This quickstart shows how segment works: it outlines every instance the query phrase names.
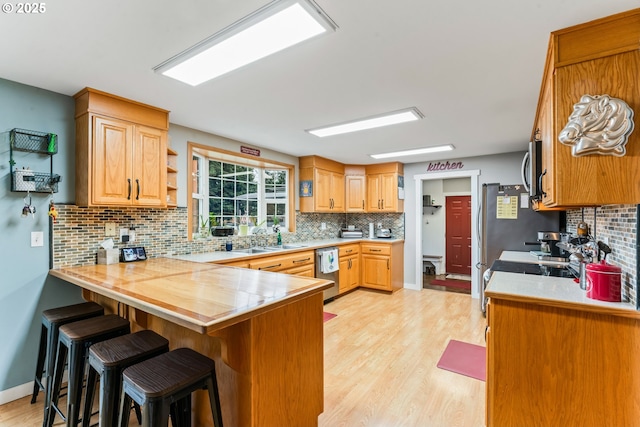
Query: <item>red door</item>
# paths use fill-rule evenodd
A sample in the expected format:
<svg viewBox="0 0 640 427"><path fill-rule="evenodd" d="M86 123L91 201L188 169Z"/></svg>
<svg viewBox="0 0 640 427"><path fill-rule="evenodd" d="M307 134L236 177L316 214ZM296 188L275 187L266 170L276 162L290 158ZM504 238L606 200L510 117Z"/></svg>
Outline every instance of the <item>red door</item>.
<svg viewBox="0 0 640 427"><path fill-rule="evenodd" d="M471 196L446 196L446 273L471 275Z"/></svg>

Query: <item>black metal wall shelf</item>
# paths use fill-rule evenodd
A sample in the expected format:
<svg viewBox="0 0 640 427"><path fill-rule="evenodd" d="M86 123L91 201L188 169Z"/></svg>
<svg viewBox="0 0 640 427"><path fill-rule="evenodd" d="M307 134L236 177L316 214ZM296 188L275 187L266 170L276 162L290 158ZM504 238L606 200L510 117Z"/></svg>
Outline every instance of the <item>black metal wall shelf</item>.
<svg viewBox="0 0 640 427"><path fill-rule="evenodd" d="M56 134L15 128L10 131L10 165L12 169L11 192L21 192L54 193L58 192L58 184L61 180L61 176L53 173L53 155L57 154L58 148L58 139ZM16 151L46 155L50 157L50 172L38 172L28 169L18 169L13 158Z"/></svg>

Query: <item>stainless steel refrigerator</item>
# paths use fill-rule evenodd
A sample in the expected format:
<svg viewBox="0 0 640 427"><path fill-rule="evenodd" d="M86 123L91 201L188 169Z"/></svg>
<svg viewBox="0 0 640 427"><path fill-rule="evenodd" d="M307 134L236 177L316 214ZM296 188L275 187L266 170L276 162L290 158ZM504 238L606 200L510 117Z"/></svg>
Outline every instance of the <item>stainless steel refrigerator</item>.
<svg viewBox="0 0 640 427"><path fill-rule="evenodd" d="M539 250L540 248L526 244L537 242L537 231L560 231L561 224L559 211L537 212L530 208L529 194L523 185L502 185L495 183L483 184L482 198L480 209L480 221L479 246L481 250L480 262L477 266L481 271L480 300L482 312L485 312L486 304L484 295L485 277L484 273L500 255L504 250L520 251Z"/></svg>

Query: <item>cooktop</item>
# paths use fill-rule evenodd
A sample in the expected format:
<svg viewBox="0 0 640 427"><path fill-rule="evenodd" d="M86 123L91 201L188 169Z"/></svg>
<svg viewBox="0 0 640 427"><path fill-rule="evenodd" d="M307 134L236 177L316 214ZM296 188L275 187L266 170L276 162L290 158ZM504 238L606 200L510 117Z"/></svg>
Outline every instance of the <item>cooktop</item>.
<svg viewBox="0 0 640 427"><path fill-rule="evenodd" d="M519 262L497 260L496 259L489 269L492 271L498 271L546 276L561 277L573 278L574 276L570 270L566 266L560 265L547 265Z"/></svg>

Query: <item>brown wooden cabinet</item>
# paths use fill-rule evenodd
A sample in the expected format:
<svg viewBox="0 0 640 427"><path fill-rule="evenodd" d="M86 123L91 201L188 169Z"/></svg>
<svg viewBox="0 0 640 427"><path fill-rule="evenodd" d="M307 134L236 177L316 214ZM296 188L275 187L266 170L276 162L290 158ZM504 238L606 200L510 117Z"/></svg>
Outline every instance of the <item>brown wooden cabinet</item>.
<svg viewBox="0 0 640 427"><path fill-rule="evenodd" d="M640 155L640 103L640 93L637 89L638 76L640 72L640 9L629 11L551 33L550 42L532 137L539 128L543 145L542 156L543 171L542 182L542 202L549 207L574 207L616 204L636 204L640 202L640 166L638 162ZM558 136L583 95L606 95L624 100L635 112L634 120L636 129L630 136L626 145L626 154L622 157L595 154L573 157L571 146L560 143Z"/></svg>
<svg viewBox="0 0 640 427"><path fill-rule="evenodd" d="M637 425L640 418L640 401L637 397L640 372L637 356L640 352L640 321L632 310L627 317L599 311L576 308L553 302L549 306L543 302L510 300L491 296L487 309L487 342L486 427L537 425L542 426L578 426L585 427Z"/></svg>
<svg viewBox="0 0 640 427"><path fill-rule="evenodd" d="M342 245L338 247L339 253L339 292L340 294L356 288L360 285L360 244Z"/></svg>
<svg viewBox="0 0 640 427"><path fill-rule="evenodd" d="M76 105L76 205L81 206L163 207L167 207L167 147L168 111L159 109L87 88L75 95Z"/></svg>
<svg viewBox="0 0 640 427"><path fill-rule="evenodd" d="M300 212L320 212L341 213L345 212L345 186L344 165L334 161L317 156L306 156L300 158L299 162L300 174L300 181L309 184L309 196L300 195Z"/></svg>
<svg viewBox="0 0 640 427"><path fill-rule="evenodd" d="M266 271L277 272L300 275L310 277L314 277L314 251L301 251L297 252L275 255L261 257L249 260L249 268Z"/></svg>
<svg viewBox="0 0 640 427"><path fill-rule="evenodd" d="M367 212L402 212L404 209L404 200L400 198L399 189L400 181L403 180L403 165L400 163L388 163L384 164L370 165L366 166Z"/></svg>
<svg viewBox="0 0 640 427"><path fill-rule="evenodd" d="M348 213L358 213L366 212L366 174L364 166L345 165L345 211Z"/></svg>
<svg viewBox="0 0 640 427"><path fill-rule="evenodd" d="M361 286L363 287L388 291L395 291L403 287L403 242L385 243L361 243Z"/></svg>

